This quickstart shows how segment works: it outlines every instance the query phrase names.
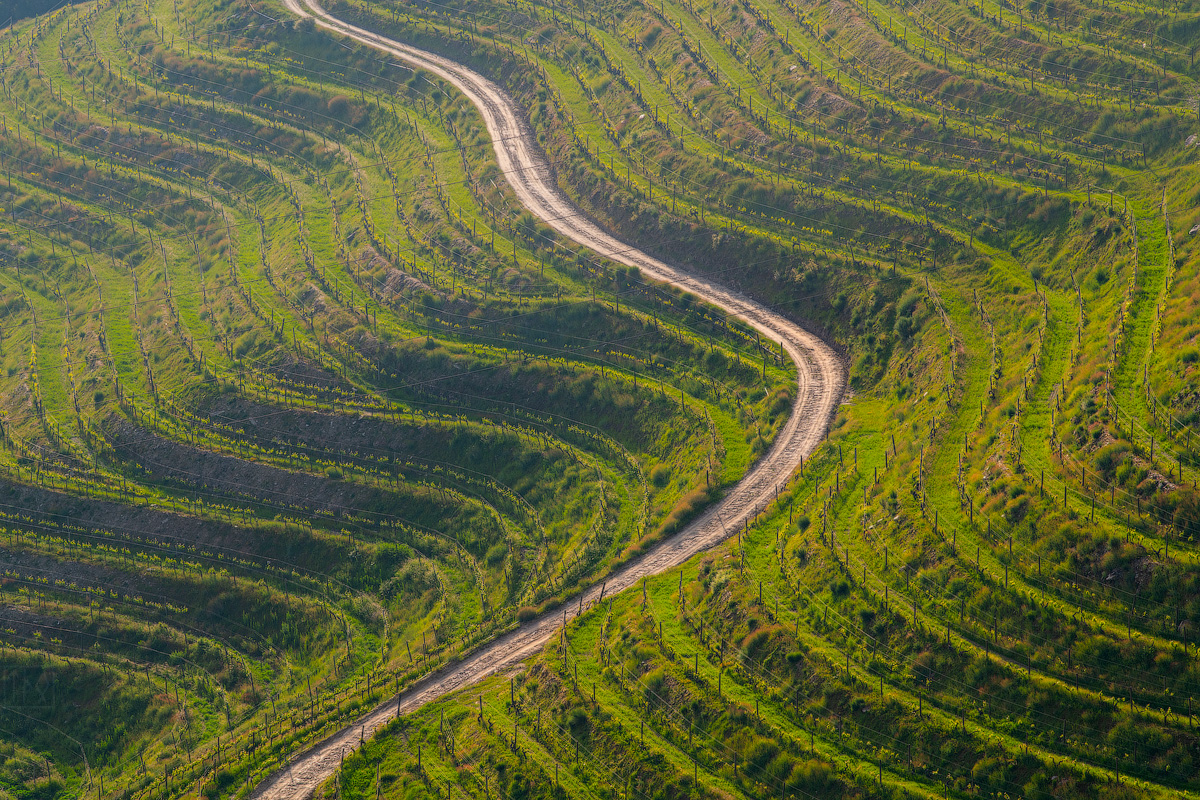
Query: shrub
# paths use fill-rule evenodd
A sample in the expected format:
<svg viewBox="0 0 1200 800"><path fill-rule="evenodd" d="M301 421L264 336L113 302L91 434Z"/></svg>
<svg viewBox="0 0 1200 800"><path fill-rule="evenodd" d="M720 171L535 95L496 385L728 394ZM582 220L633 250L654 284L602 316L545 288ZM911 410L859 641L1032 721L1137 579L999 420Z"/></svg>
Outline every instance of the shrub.
<svg viewBox="0 0 1200 800"><path fill-rule="evenodd" d="M702 489L697 489L680 499L664 522L661 529L668 533L675 531L694 516L708 501L708 493Z"/></svg>
<svg viewBox="0 0 1200 800"><path fill-rule="evenodd" d="M485 560L488 565L493 566L503 561L507 554L507 548L505 544L501 542L493 545L489 548L485 556Z"/></svg>
<svg viewBox="0 0 1200 800"><path fill-rule="evenodd" d="M920 298L918 293L914 290L910 290L904 294L898 302L896 308L896 313L897 317L911 317L915 311L918 302Z"/></svg>
<svg viewBox="0 0 1200 800"><path fill-rule="evenodd" d="M387 600L401 594L412 595L420 595L437 586L439 582L436 570L429 562L422 560L413 560L406 563L397 573L382 584L380 588L380 594Z"/></svg>
<svg viewBox="0 0 1200 800"><path fill-rule="evenodd" d="M566 724L574 736L586 735L590 721L585 711L581 708L575 706L568 714L566 720Z"/></svg>
<svg viewBox="0 0 1200 800"><path fill-rule="evenodd" d="M663 701L666 688L666 675L662 668L656 668L644 676L642 680L646 700L650 703L657 703Z"/></svg>
<svg viewBox="0 0 1200 800"><path fill-rule="evenodd" d="M348 97L338 94L328 100L327 107L330 115L338 119L344 119L349 111L350 105L350 101Z"/></svg>
<svg viewBox="0 0 1200 800"><path fill-rule="evenodd" d="M670 468L663 464L658 464L653 467L649 476L652 484L656 487L661 488L667 485L670 477Z"/></svg>
<svg viewBox="0 0 1200 800"><path fill-rule="evenodd" d="M1125 461L1131 447L1125 442L1115 442L1100 449L1093 458L1093 463L1097 471L1109 476Z"/></svg>
<svg viewBox="0 0 1200 800"><path fill-rule="evenodd" d="M641 38L642 47L650 48L661 34L663 29L658 23L653 23L644 31Z"/></svg>

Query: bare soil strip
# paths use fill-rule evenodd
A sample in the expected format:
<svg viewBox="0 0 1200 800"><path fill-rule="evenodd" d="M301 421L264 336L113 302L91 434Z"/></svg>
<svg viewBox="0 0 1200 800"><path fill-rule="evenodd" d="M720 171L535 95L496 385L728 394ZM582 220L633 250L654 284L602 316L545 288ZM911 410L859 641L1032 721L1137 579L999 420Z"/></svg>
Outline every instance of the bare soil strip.
<svg viewBox="0 0 1200 800"><path fill-rule="evenodd" d="M607 578L603 591L610 595L687 561L692 556L725 540L774 499L776 492L822 440L844 389L844 370L841 361L828 345L796 324L744 295L669 265L619 241L590 221L563 195L514 101L494 83L458 63L344 22L328 13L314 0L284 0L289 9L301 17L313 17L317 24L436 74L455 86L479 108L493 141L500 168L529 212L559 233L609 259L639 269L646 277L677 286L747 322L772 341L779 341L798 370L798 391L794 410L770 451L736 487L699 519ZM577 597L484 646L465 659L426 676L403 694L399 703L395 696L356 722L301 753L286 766L269 777L250 795L257 800L303 800L337 771L343 757L395 717L512 666L537 653L564 624L600 599L602 587L593 587Z"/></svg>

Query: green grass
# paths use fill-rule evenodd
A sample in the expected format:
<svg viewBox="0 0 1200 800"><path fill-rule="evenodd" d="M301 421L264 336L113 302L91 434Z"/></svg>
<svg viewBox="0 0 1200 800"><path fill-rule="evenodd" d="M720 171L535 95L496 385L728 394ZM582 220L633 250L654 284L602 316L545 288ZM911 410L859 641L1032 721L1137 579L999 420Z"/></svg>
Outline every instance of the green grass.
<svg viewBox="0 0 1200 800"><path fill-rule="evenodd" d="M343 18L470 64L507 88L525 112L567 195L621 238L784 310L845 352L850 390L825 443L743 536L684 566L685 603L674 572L648 584L583 617L515 676L515 706L504 675L418 710L346 760L325 796L736 797L1189 796L1194 790L1197 598L1197 381L1190 86L1196 6L1023 7L1019 31L997 5L856 3L810 9L790 3L521 3L329 5ZM786 421L794 369L764 355L752 330L584 251L527 217L496 165L479 113L445 85L383 62L378 54L237 0L84 3L17 23L0 40L0 388L4 678L16 694L0 715L0 790L17 798L98 797L242 796L286 758L404 685L595 581L683 525L746 474ZM53 674L58 701L37 707L21 674Z"/></svg>

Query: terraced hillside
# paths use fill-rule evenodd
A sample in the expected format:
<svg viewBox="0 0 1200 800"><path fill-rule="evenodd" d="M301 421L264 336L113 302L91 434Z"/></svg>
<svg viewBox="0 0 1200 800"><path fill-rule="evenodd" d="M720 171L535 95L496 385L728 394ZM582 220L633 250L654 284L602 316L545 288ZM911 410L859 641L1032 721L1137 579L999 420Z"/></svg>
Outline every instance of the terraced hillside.
<svg viewBox="0 0 1200 800"><path fill-rule="evenodd" d="M100 0L16 22L0 35L0 495L1 791L15 797L389 797L1111 797L1200 795L1200 627L1200 323L1196 322L1199 109L1194 60L1200 5L744 0L656 3ZM831 349L842 357L847 392L818 450L795 431L822 432L842 378L808 379ZM510 98L521 125L496 129L497 98L462 84L471 75ZM644 581L696 541L728 541ZM481 660L502 671L479 682L448 680ZM799 467L767 485L760 476L784 454Z"/></svg>

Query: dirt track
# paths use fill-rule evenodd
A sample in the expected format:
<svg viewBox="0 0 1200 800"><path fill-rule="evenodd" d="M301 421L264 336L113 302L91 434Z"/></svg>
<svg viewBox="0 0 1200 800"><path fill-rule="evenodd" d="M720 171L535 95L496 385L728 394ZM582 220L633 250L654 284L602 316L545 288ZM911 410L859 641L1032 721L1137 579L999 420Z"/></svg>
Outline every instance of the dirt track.
<svg viewBox="0 0 1200 800"><path fill-rule="evenodd" d="M617 240L590 221L561 194L515 103L494 83L455 62L343 22L324 11L315 0L283 0L289 9L301 17L313 16L318 24L443 77L479 107L494 143L499 166L529 211L561 234L614 261L638 268L644 276L680 287L748 322L771 340L781 342L798 371L798 393L794 411L769 452L738 485L701 518L606 579L607 595L624 590L644 577L663 572L727 538L774 498L774 492L822 439L843 390L843 366L827 344L790 321L750 299L706 279L683 272ZM303 800L338 769L342 755L356 749L363 729L368 737L395 717L513 665L536 653L581 606L577 597L488 644L463 661L429 675L405 692L399 707L394 697L351 725L294 757L289 765L267 778L251 795L255 800ZM594 587L582 593L584 609L598 600L602 587Z"/></svg>

